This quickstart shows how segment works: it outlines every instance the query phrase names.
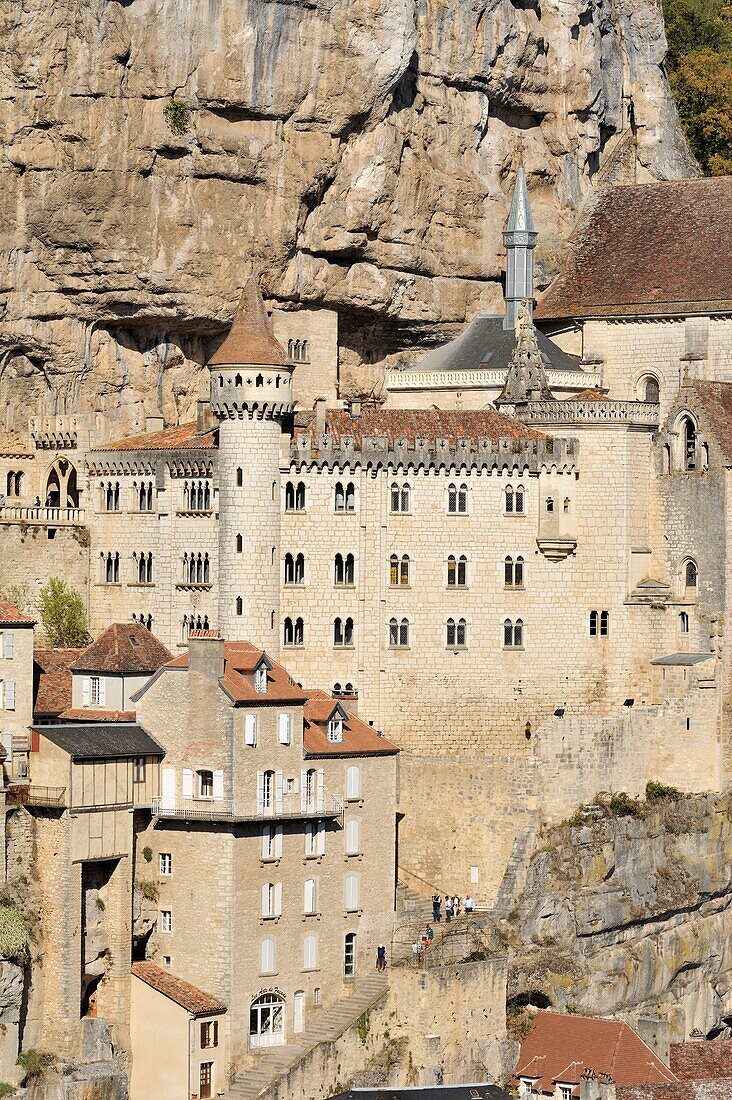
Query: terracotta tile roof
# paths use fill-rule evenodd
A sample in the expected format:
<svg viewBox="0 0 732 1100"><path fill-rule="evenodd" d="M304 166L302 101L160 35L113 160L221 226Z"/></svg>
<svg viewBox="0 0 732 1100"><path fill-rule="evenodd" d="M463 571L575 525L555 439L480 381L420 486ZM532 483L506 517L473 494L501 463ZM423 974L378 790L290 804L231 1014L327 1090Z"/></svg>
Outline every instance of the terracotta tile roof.
<svg viewBox="0 0 732 1100"><path fill-rule="evenodd" d="M226 1012L226 1007L223 1003L192 985L176 977L168 971L150 962L135 962L131 968L131 973L151 987L172 1000L193 1015L205 1015Z"/></svg>
<svg viewBox="0 0 732 1100"><path fill-rule="evenodd" d="M732 460L732 383L726 382L709 382L694 380L691 385L707 416L715 436L726 458Z"/></svg>
<svg viewBox="0 0 732 1100"><path fill-rule="evenodd" d="M94 448L95 451L169 450L186 449L214 449L218 447L218 429L200 432L194 422L167 429L160 432L145 434L123 438L107 443L103 446Z"/></svg>
<svg viewBox="0 0 732 1100"><path fill-rule="evenodd" d="M724 1079L732 1079L732 1040L700 1040L670 1045L670 1067L680 1081L704 1081Z"/></svg>
<svg viewBox="0 0 732 1100"><path fill-rule="evenodd" d="M72 705L72 679L71 664L85 652L85 648L40 648L34 650L34 703L33 712L35 718L57 716Z"/></svg>
<svg viewBox="0 0 732 1100"><path fill-rule="evenodd" d="M390 755L399 752L398 747L381 735L373 728L348 711L341 700L333 697L322 691L306 692L308 699L304 711L304 748L307 755L317 756L380 755ZM342 742L329 742L327 736L327 723L337 706L346 716L344 721Z"/></svg>
<svg viewBox="0 0 732 1100"><path fill-rule="evenodd" d="M540 299L535 314L537 320L574 317L615 316L651 316L732 310L732 263L728 244L732 235L732 176L614 187L606 193L590 215L575 231L572 251L564 269Z"/></svg>
<svg viewBox="0 0 732 1100"><path fill-rule="evenodd" d="M616 1100L732 1100L732 1082L728 1079L707 1081L683 1081L642 1085L631 1085L616 1087Z"/></svg>
<svg viewBox="0 0 732 1100"><path fill-rule="evenodd" d="M523 439L545 439L544 433L528 427L515 419L491 408L483 410L430 410L385 409L364 411L360 417L352 417L346 411L328 410L326 416L326 432L336 443L343 437L352 437L356 446L360 446L363 437L386 436L390 443L404 439L410 442L420 439L431 441L444 438L454 445L461 438L476 443L478 439L498 440L502 438ZM311 412L298 413L295 432L300 435L303 430L315 435L315 414Z"/></svg>
<svg viewBox="0 0 732 1100"><path fill-rule="evenodd" d="M234 702L261 705L269 705L280 702L302 704L306 702L307 696L294 682L285 668L267 657L272 667L268 671L268 689L266 693L257 693L248 678L266 654L263 650L247 642L224 642L224 674L221 679L221 685ZM186 652L168 661L165 667L172 668L188 668L190 654ZM207 632L215 637L219 636L218 632ZM204 632L198 632L198 637L205 636Z"/></svg>
<svg viewBox="0 0 732 1100"><path fill-rule="evenodd" d="M537 1092L555 1094L555 1083L575 1085L572 1095L579 1095L579 1083L582 1073L591 1069L597 1074L609 1074L617 1085L625 1085L676 1081L675 1075L625 1022L539 1011L531 1029L522 1042L515 1077L528 1077L538 1080L534 1087Z"/></svg>
<svg viewBox="0 0 732 1100"><path fill-rule="evenodd" d="M135 721L136 711L125 711L82 708L70 708L60 713L58 717L66 721L103 722L123 722L127 723Z"/></svg>
<svg viewBox="0 0 732 1100"><path fill-rule="evenodd" d="M117 623L112 625L69 666L75 671L143 673L152 673L171 660L172 655L145 626L137 623Z"/></svg>
<svg viewBox="0 0 732 1100"><path fill-rule="evenodd" d="M35 620L30 616L23 612L7 601L0 599L0 624L5 625L31 626L35 625Z"/></svg>
<svg viewBox="0 0 732 1100"><path fill-rule="evenodd" d="M590 388L581 391L573 396L571 400L608 400L607 395L607 391L599 388Z"/></svg>
<svg viewBox="0 0 732 1100"><path fill-rule="evenodd" d="M209 361L209 366L228 365L285 365L288 361L284 350L274 336L262 298L257 280L252 276L247 280L228 335Z"/></svg>

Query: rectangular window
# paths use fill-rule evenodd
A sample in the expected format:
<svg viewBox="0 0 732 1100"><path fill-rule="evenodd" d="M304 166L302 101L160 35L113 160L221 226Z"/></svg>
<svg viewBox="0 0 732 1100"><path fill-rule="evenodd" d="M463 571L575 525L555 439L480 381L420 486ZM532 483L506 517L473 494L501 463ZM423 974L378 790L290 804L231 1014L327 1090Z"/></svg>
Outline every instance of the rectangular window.
<svg viewBox="0 0 732 1100"><path fill-rule="evenodd" d="M312 857L316 855L317 824L314 822L307 822L305 826L305 857Z"/></svg>
<svg viewBox="0 0 732 1100"><path fill-rule="evenodd" d="M166 968L170 968L172 964L172 957L168 955L162 955L163 964Z"/></svg>
<svg viewBox="0 0 732 1100"><path fill-rule="evenodd" d="M359 909L360 893L360 885L358 876L354 875L346 875L344 882L344 899L345 909L349 912L354 912Z"/></svg>
<svg viewBox="0 0 732 1100"><path fill-rule="evenodd" d="M2 651L6 659L12 659L14 654L14 636L13 632L5 632L0 638L2 642Z"/></svg>
<svg viewBox="0 0 732 1100"><path fill-rule="evenodd" d="M263 694L267 692L267 671L266 667L261 667L255 671L255 691L259 694Z"/></svg>
<svg viewBox="0 0 732 1100"><path fill-rule="evenodd" d="M146 778L146 761L145 757L135 757L133 765L133 783L144 783Z"/></svg>
<svg viewBox="0 0 732 1100"><path fill-rule="evenodd" d="M289 745L291 740L291 715L287 713L278 715L279 737L279 743L283 745Z"/></svg>
<svg viewBox="0 0 732 1100"><path fill-rule="evenodd" d="M257 721L255 715L245 715L245 745L252 747L256 747L257 741Z"/></svg>
<svg viewBox="0 0 732 1100"><path fill-rule="evenodd" d="M105 702L104 680L100 677L91 676L90 681L90 706L104 706Z"/></svg>
<svg viewBox="0 0 732 1100"><path fill-rule="evenodd" d="M8 711L15 711L15 680L6 680L4 685L5 689L4 694L4 709Z"/></svg>
<svg viewBox="0 0 732 1100"><path fill-rule="evenodd" d="M161 876L170 876L172 872L172 853L159 853L159 872Z"/></svg>
<svg viewBox="0 0 732 1100"><path fill-rule="evenodd" d="M318 938L316 934L309 934L304 937L303 946L303 970L309 970L318 968Z"/></svg>
<svg viewBox="0 0 732 1100"><path fill-rule="evenodd" d="M202 770L197 773L198 777L198 797L204 799L212 799L214 796L214 779L212 771Z"/></svg>
<svg viewBox="0 0 732 1100"><path fill-rule="evenodd" d="M163 933L172 933L172 911L168 910L160 910L160 931Z"/></svg>
<svg viewBox="0 0 732 1100"><path fill-rule="evenodd" d="M199 1096L200 1100L210 1100L213 1096L213 1067L214 1063L209 1061L200 1063L200 1075Z"/></svg>
<svg viewBox="0 0 732 1100"><path fill-rule="evenodd" d="M315 879L307 879L304 885L304 895L303 914L310 915L317 913L317 887Z"/></svg>
<svg viewBox="0 0 732 1100"><path fill-rule="evenodd" d="M211 1021L205 1021L200 1024L200 1045L202 1049L208 1049L218 1047L218 1019Z"/></svg>

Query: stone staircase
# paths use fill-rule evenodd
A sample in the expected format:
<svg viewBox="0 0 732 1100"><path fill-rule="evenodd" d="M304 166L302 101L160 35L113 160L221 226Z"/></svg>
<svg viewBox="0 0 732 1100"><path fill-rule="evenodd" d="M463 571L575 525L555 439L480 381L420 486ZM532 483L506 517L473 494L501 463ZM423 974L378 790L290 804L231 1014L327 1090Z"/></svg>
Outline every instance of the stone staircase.
<svg viewBox="0 0 732 1100"><path fill-rule="evenodd" d="M358 1020L360 1016L378 1002L387 993L388 981L383 973L355 981L351 994L320 1010L311 1027L284 1046L270 1048L257 1054L254 1067L237 1075L228 1092L228 1100L255 1100L281 1077L298 1064L307 1054L321 1043L336 1040Z"/></svg>

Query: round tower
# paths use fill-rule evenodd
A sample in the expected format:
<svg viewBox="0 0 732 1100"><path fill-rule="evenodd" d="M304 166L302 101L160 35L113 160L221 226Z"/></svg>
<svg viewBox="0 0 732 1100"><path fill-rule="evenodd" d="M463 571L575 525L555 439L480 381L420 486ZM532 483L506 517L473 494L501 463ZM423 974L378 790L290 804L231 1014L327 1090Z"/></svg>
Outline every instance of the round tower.
<svg viewBox="0 0 732 1100"><path fill-rule="evenodd" d="M219 489L219 628L227 640L250 640L276 657L279 651L280 527L280 446L282 417L292 410L292 366L272 332L257 282L252 276L247 283L228 336L209 361L212 411L220 420L218 467Z"/></svg>

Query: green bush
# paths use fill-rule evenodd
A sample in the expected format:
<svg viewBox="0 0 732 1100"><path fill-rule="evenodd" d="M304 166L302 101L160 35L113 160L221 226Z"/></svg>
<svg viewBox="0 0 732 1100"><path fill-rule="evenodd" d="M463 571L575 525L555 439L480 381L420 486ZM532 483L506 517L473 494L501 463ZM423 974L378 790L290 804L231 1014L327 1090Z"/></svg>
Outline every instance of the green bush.
<svg viewBox="0 0 732 1100"><path fill-rule="evenodd" d="M4 900L0 905L0 954L6 958L17 958L23 956L26 950L28 941L28 931L24 917L17 907Z"/></svg>
<svg viewBox="0 0 732 1100"><path fill-rule="evenodd" d="M144 899L151 901L157 901L159 896L159 887L156 882L149 880L137 880L135 886Z"/></svg>
<svg viewBox="0 0 732 1100"><path fill-rule="evenodd" d="M470 963L486 961L488 957L487 953L482 950L475 950L462 959L462 963Z"/></svg>
<svg viewBox="0 0 732 1100"><path fill-rule="evenodd" d="M172 134L179 136L184 134L189 130L190 124L190 110L184 102L172 96L163 111L164 118Z"/></svg>
<svg viewBox="0 0 732 1100"><path fill-rule="evenodd" d="M145 846L142 853L145 860L148 863L152 862L153 856L152 848L149 846Z"/></svg>
<svg viewBox="0 0 732 1100"><path fill-rule="evenodd" d="M636 816L640 813L639 801L633 798L623 791L612 793L608 805L608 809L611 815L615 817Z"/></svg>
<svg viewBox="0 0 732 1100"><path fill-rule="evenodd" d="M673 801L678 801L683 797L681 791L672 786L668 786L654 780L649 780L646 785L645 794L647 801L660 801L664 800Z"/></svg>
<svg viewBox="0 0 732 1100"><path fill-rule="evenodd" d="M33 1048L21 1053L17 1059L17 1063L25 1072L26 1078L31 1079L38 1077L55 1064L56 1060L56 1055L50 1052L40 1050Z"/></svg>
<svg viewBox="0 0 732 1100"><path fill-rule="evenodd" d="M0 1081L0 1098L8 1097L16 1095L16 1090L14 1086L6 1082Z"/></svg>

